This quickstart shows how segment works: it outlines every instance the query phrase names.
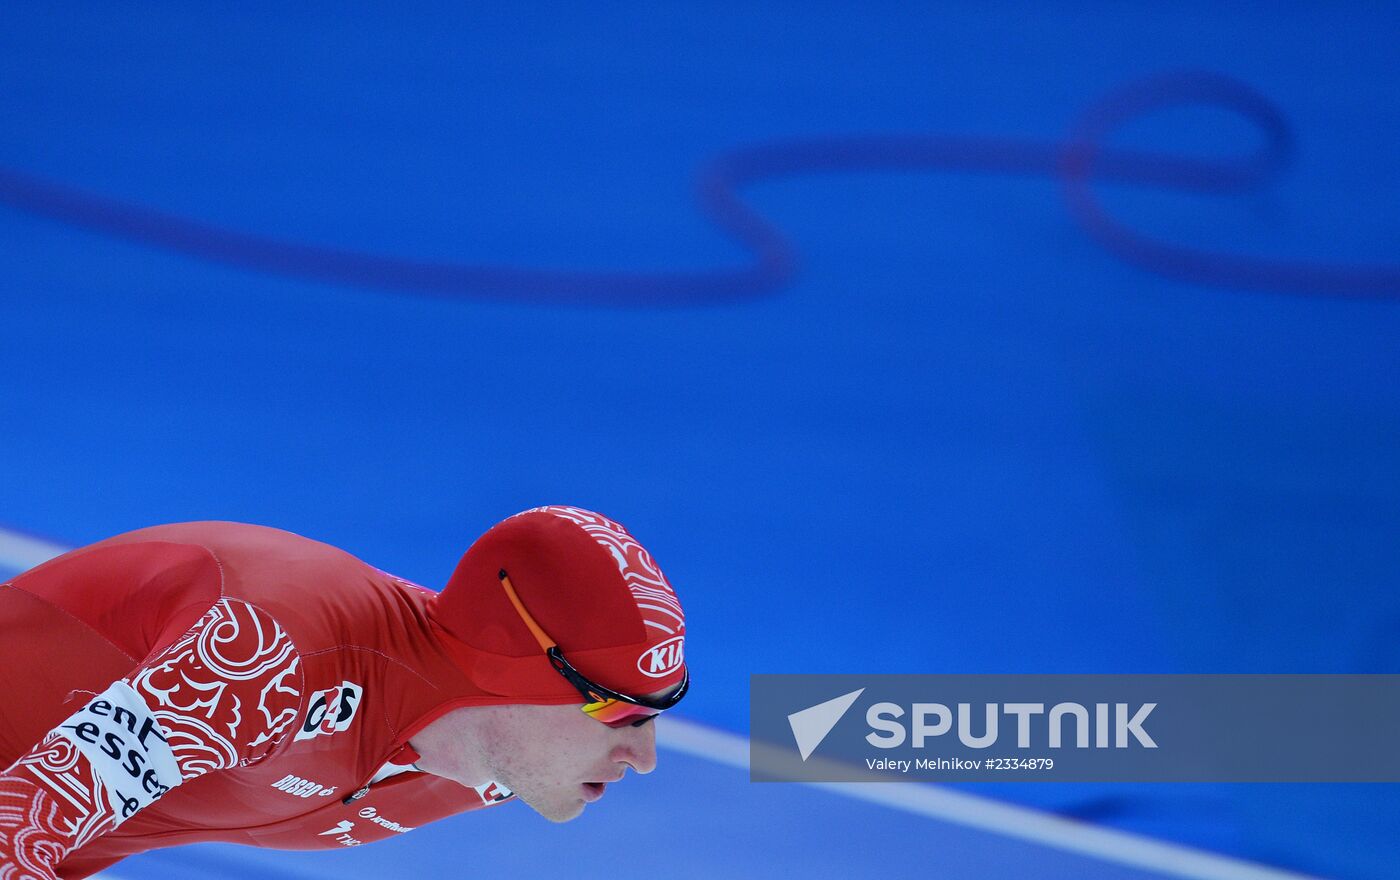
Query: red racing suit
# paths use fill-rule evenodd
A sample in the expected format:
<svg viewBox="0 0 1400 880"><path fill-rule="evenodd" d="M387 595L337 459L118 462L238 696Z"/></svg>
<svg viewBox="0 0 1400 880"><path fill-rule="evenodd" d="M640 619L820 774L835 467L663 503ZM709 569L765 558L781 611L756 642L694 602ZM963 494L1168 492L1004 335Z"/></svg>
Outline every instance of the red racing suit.
<svg viewBox="0 0 1400 880"><path fill-rule="evenodd" d="M144 528L69 553L0 584L0 764L0 868L0 880L82 878L134 853L191 842L219 841L286 849L338 848L385 839L440 818L511 799L511 793L493 783L473 789L421 772L386 774L417 760L407 741L427 724L454 707L507 702L475 687L444 651L441 633L425 612L431 593L327 545L274 529L234 523L192 523Z"/></svg>

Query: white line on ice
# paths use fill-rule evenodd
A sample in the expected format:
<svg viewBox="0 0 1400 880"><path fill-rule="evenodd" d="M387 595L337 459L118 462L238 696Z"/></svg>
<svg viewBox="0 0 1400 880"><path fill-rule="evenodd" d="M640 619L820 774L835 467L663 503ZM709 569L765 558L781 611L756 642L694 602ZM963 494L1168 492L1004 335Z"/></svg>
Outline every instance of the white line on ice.
<svg viewBox="0 0 1400 880"><path fill-rule="evenodd" d="M847 797L1052 848L1159 873L1165 876L1195 880L1314 880L1307 876L1066 818L1040 811L931 784L850 782L846 783L800 783ZM657 721L658 744L669 749L745 770L749 769L749 738L672 716Z"/></svg>
<svg viewBox="0 0 1400 880"><path fill-rule="evenodd" d="M1307 876L1099 826L935 785L908 783L802 783L843 796L1064 851L1190 880L1313 880ZM665 748L745 771L749 766L749 738L676 717L667 717L658 722L658 743ZM57 543L0 527L0 566L22 571L69 550ZM115 880L115 875L109 872L103 876Z"/></svg>
<svg viewBox="0 0 1400 880"><path fill-rule="evenodd" d="M38 537L0 527L0 568L7 568L19 570L30 568L67 551L69 548Z"/></svg>

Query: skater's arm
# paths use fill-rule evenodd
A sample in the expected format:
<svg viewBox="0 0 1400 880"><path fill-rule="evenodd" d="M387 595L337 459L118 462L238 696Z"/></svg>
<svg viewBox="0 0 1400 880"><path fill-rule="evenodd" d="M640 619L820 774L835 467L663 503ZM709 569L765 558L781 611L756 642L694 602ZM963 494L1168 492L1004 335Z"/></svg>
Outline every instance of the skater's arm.
<svg viewBox="0 0 1400 880"><path fill-rule="evenodd" d="M178 640L90 699L0 775L0 880L54 880L56 866L72 851L121 825L176 786L208 773L256 763L271 754L290 732L300 708L302 681L299 659L290 638L270 615L245 601L223 598L214 603Z"/></svg>

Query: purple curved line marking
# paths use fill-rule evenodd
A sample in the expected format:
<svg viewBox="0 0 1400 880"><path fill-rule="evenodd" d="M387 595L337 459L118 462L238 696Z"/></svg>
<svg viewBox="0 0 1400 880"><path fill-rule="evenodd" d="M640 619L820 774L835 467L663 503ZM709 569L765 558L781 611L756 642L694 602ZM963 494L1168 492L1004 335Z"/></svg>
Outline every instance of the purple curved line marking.
<svg viewBox="0 0 1400 880"><path fill-rule="evenodd" d="M1259 126L1269 143L1248 162L1222 163L1211 172L1220 174L1221 190L1259 182L1285 165L1293 149L1290 129L1280 110L1258 93L1233 79L1210 73L1179 73L1134 83L1102 99L1079 119L1061 168L1070 213L1102 246L1126 261L1162 275L1201 284L1218 285L1276 293L1374 299L1395 297L1400 291L1400 265L1333 264L1310 261L1259 258L1180 246L1140 234L1106 212L1090 186L1096 168L1107 156L1101 145L1115 130L1133 118L1168 107L1201 103L1229 109Z"/></svg>
<svg viewBox="0 0 1400 880"><path fill-rule="evenodd" d="M1056 177L1063 181L1071 213L1097 241L1120 258L1158 274L1203 284L1279 292L1361 297L1389 297L1400 294L1400 270L1390 266L1358 266L1258 259L1177 246L1138 234L1106 213L1089 186L1099 179L1207 193L1237 192L1260 186L1281 168L1291 151L1292 133L1279 108L1244 84L1216 73L1174 73L1136 82L1096 102L1081 116L1068 143L995 138L919 136L838 137L780 141L746 147L721 155L700 170L697 196L706 215L754 256L747 267L690 272L580 272L414 260L264 237L103 197L0 167L0 201L14 208L102 234L256 272L437 297L630 306L680 306L742 301L772 294L795 276L796 251L781 230L747 205L739 195L743 187L758 181L798 175L877 170L936 170ZM1216 106L1238 114L1258 127L1267 142L1256 154L1237 160L1213 160L1104 148L1103 141L1119 126L1132 117L1181 104Z"/></svg>

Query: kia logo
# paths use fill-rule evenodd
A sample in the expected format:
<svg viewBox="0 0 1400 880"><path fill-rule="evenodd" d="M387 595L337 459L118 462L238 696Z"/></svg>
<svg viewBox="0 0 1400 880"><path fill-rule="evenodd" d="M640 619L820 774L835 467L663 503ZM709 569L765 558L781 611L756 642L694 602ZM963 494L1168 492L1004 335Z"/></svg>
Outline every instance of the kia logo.
<svg viewBox="0 0 1400 880"><path fill-rule="evenodd" d="M684 636L675 636L645 651L638 659L637 668L646 676L654 678L663 678L681 666L684 660Z"/></svg>

